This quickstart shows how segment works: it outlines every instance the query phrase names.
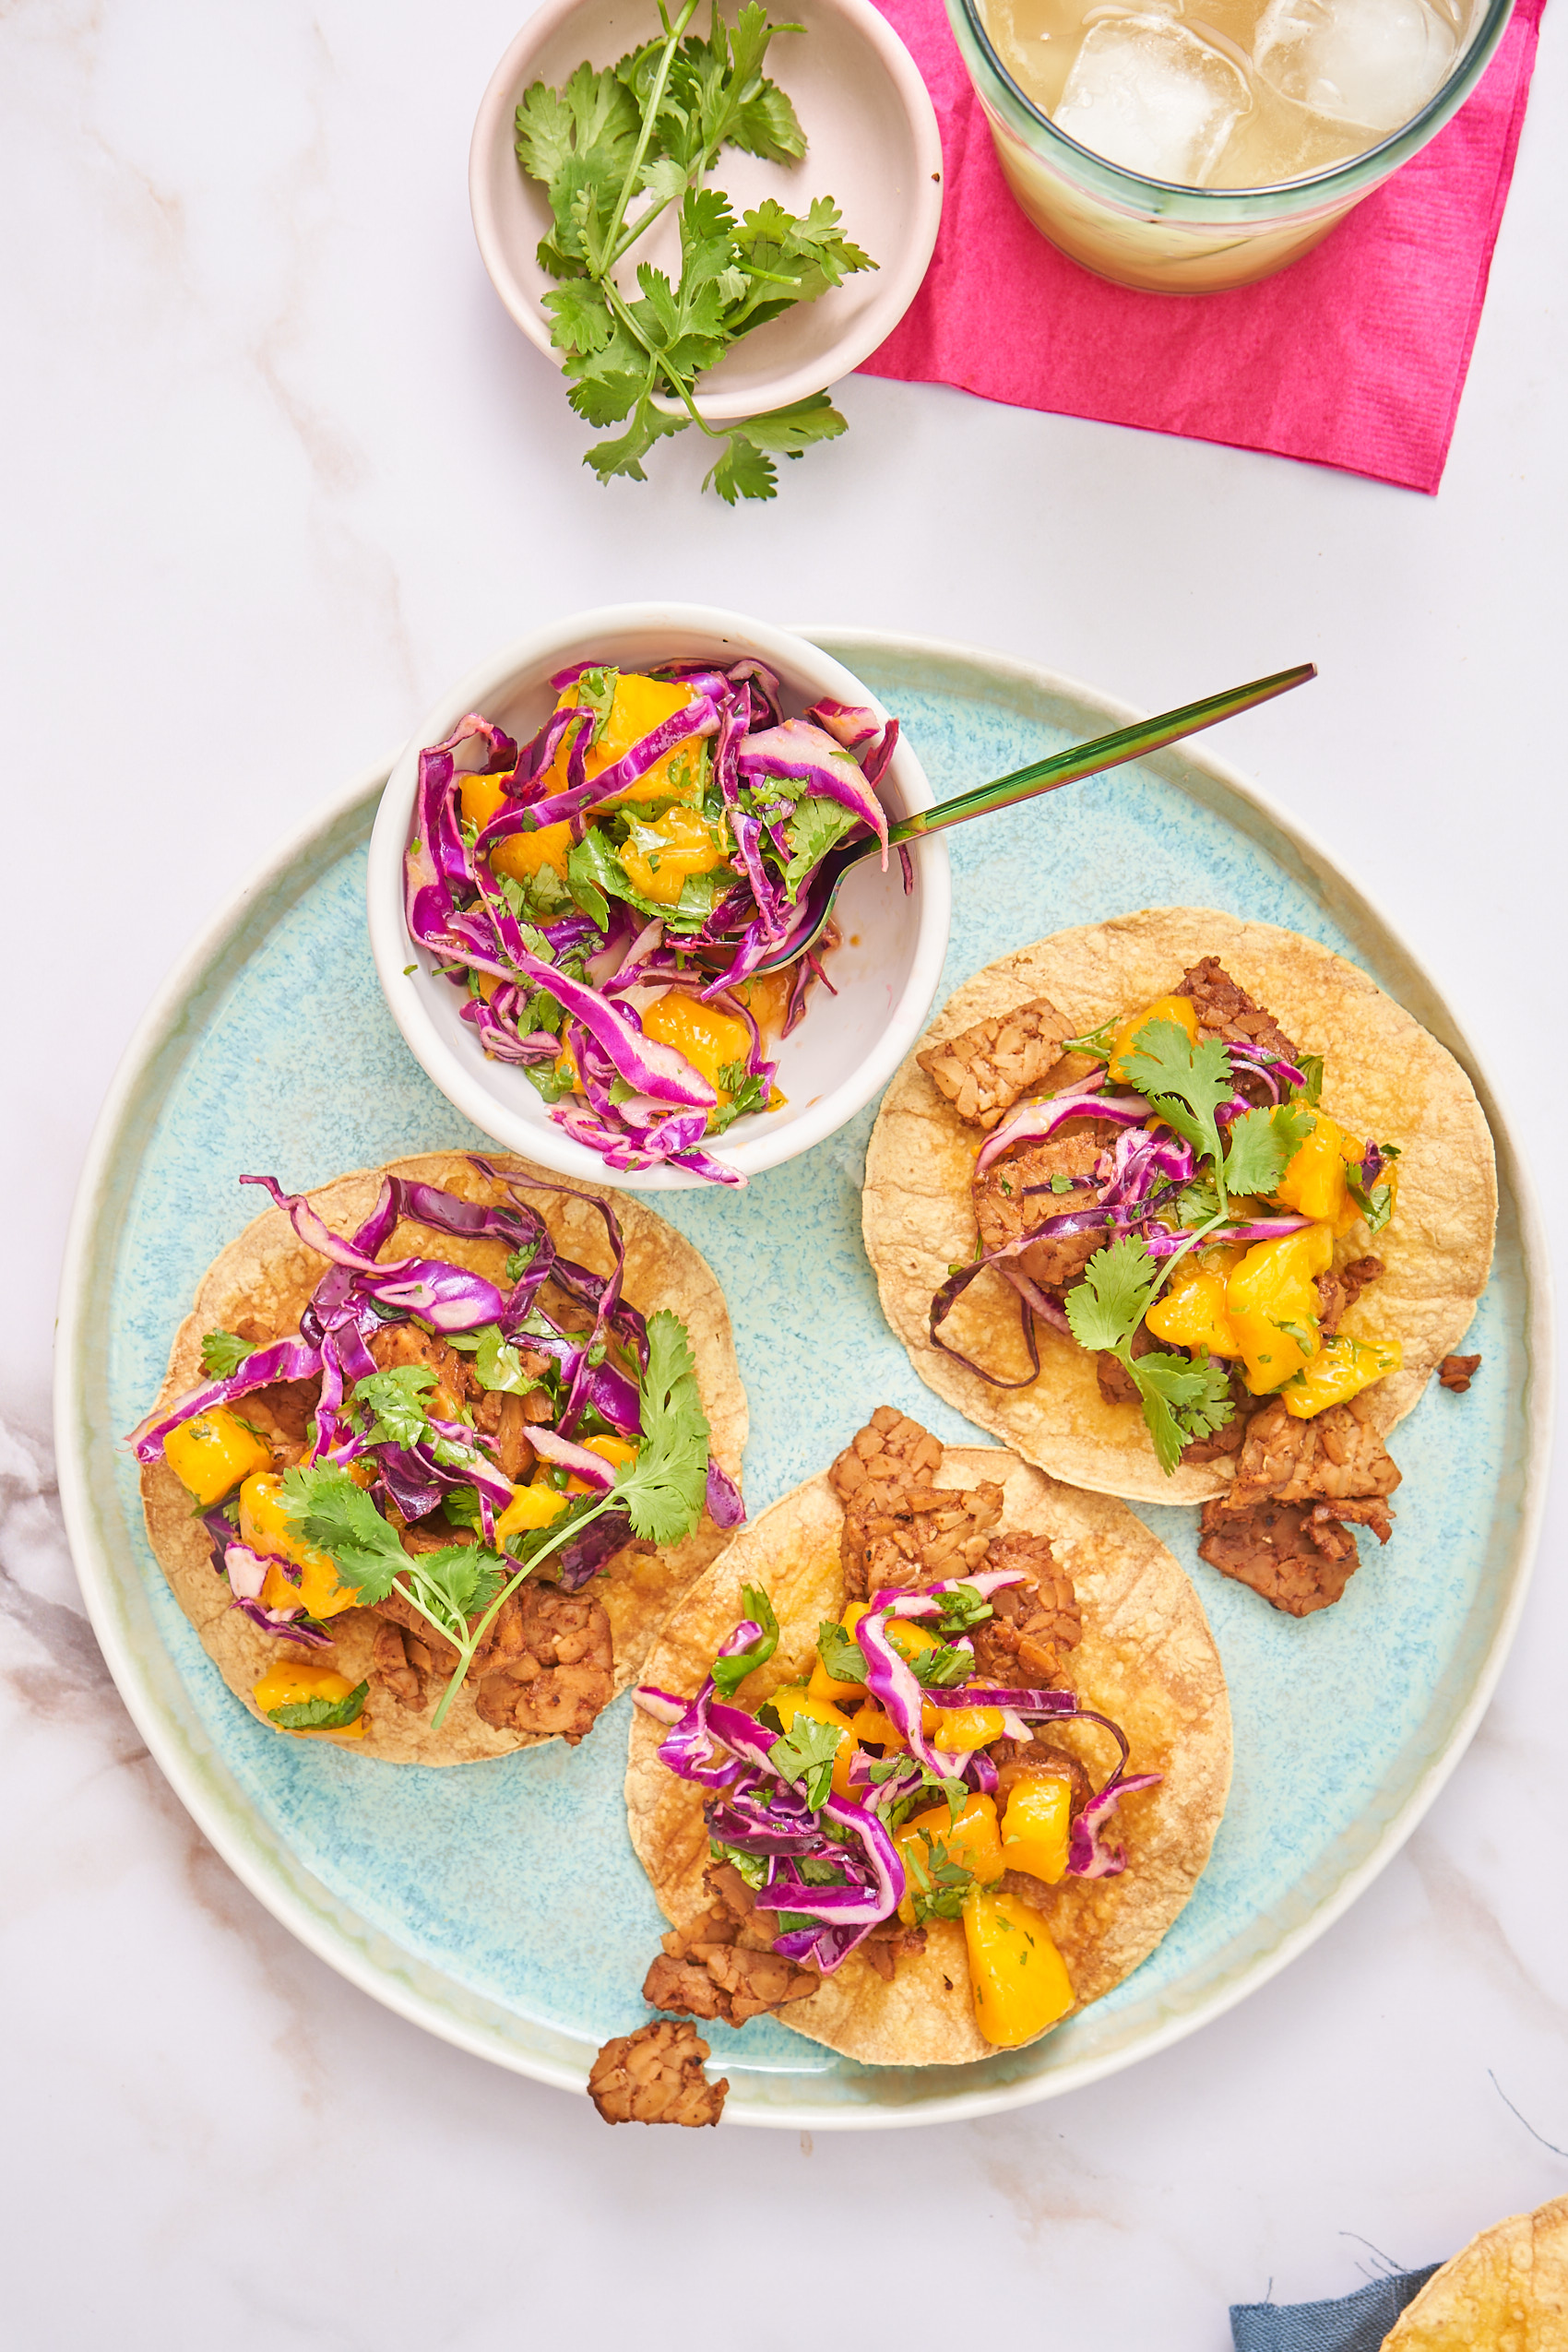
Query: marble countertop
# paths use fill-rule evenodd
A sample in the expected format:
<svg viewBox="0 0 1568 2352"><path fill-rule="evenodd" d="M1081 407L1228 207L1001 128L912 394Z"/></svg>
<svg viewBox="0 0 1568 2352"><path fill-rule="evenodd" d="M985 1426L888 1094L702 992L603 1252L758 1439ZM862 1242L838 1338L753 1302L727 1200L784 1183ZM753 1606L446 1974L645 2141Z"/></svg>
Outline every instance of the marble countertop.
<svg viewBox="0 0 1568 2352"><path fill-rule="evenodd" d="M1568 1776L1562 1726L1563 1499L1553 1499L1523 1633L1480 1733L1426 1819L1377 1883L1289 1970L1202 2033L1111 2081L1019 2114L900 2137L607 2133L588 2105L465 2058L363 1998L289 1938L206 1847L140 1746L87 1629L53 1493L48 1404L54 1283L73 1187L102 1093L141 1008L207 912L321 799L400 742L425 706L471 661L558 610L654 593L965 640L1050 664L1150 709L1308 657L1321 683L1226 730L1222 751L1325 838L1433 968L1494 1071L1542 1182L1568 1146L1551 1063L1563 993L1562 673L1568 223L1550 135L1568 96L1568 23L1547 15L1536 91L1444 489L1437 501L1282 461L858 378L842 388L849 435L788 469L777 506L731 512L698 496L695 452L661 449L647 486L595 484L552 372L506 319L481 270L466 214L465 154L474 107L522 3L18 0L0 15L6 511L0 661L6 676L6 1313L0 1321L0 1973L8 2020L1 2235L12 2340L29 2346L338 2346L675 2345L717 2310L768 2348L801 2339L806 2279L845 2291L878 2256L879 2334L921 2322L944 2288L1036 2342L1100 2352L1224 2352L1229 2301L1347 2293L1384 2260L1414 2265L1568 2184L1568 1949L1560 1855ZM788 2301L757 2248L778 2223L801 2258Z"/></svg>

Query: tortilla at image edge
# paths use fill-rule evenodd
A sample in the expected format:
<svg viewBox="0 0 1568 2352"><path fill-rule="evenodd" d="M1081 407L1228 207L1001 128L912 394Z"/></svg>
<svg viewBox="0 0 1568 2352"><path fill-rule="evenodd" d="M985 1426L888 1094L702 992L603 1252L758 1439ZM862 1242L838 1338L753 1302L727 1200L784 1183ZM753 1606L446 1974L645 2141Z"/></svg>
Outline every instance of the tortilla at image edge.
<svg viewBox="0 0 1568 2352"><path fill-rule="evenodd" d="M251 1688L267 1666L285 1657L330 1664L355 1681L367 1678L377 1620L368 1610L350 1610L330 1622L337 1631L331 1654L270 1637L228 1603L226 1585L212 1567L209 1543L187 1491L160 1460L142 1469L141 1487L148 1540L184 1611L232 1693L270 1733L288 1738L254 1705ZM668 1305L688 1324L715 1458L739 1484L749 1416L722 1289L699 1251L633 1195L607 1189L626 1241L627 1298L648 1312ZM291 1331L327 1262L298 1240L285 1213L270 1206L220 1253L198 1282L195 1305L177 1331L158 1402L160 1410L199 1384L201 1338L248 1313L262 1314L279 1333ZM683 1592L729 1540L706 1515L692 1534L661 1554L670 1573L655 1586L647 1558L626 1549L593 1587L605 1601L615 1635L615 1694L636 1681L674 1593ZM361 1740L312 1741L388 1762L445 1765L480 1762L547 1742L556 1735L498 1731L479 1718L471 1690L460 1689L438 1735L430 1732L429 1713L401 1708L388 1693L373 1691L365 1707L370 1726ZM333 1229L350 1231L369 1214L385 1175L391 1172L483 1199L493 1194L463 1152L437 1152L390 1161L378 1169L352 1171L313 1189L308 1197ZM596 1265L610 1255L597 1212L573 1210L567 1194L540 1191L531 1199L567 1253ZM500 1244L443 1236L440 1244L453 1263L491 1264ZM497 1151L485 1154L497 1168L549 1184L554 1177L516 1156ZM397 1254L395 1231L383 1254Z"/></svg>
<svg viewBox="0 0 1568 2352"><path fill-rule="evenodd" d="M1088 1604L1085 1638L1075 1654L1075 1688L1092 1698L1105 1682L1134 1691L1146 1714L1153 1693L1166 1740L1181 1732L1173 1755L1134 1729L1133 1769L1168 1766L1162 1788L1130 1798L1125 1821L1132 1866L1121 1879L1065 1883L1048 1921L1086 2002L1109 1991L1151 1953L1186 1903L1207 1859L1223 1812L1232 1767L1229 1709L1221 1666L1195 1590L1172 1556L1120 1502L1064 1488L1008 1454L986 1447L947 1449L938 1483L960 1486L999 1477L1004 1487L1004 1526L1049 1533ZM736 1537L670 1618L648 1665L648 1681L681 1696L696 1690L715 1652L742 1613L742 1585L762 1583L781 1619L778 1652L742 1689L748 1705L809 1671L819 1620L841 1615L844 1585L837 1550L842 1513L824 1473L787 1495ZM854 1955L814 1995L775 2013L781 2023L865 2064L962 2064L1001 2055L974 2026L961 1927L934 1922L923 1955L899 1961L891 1985ZM664 1727L634 1711L625 1788L631 1838L666 1918L682 1926L707 1907L701 1881L709 1858L699 1788L668 1772L656 1758ZM1080 1733L1086 1759L1103 1780L1112 1753L1102 1734Z"/></svg>

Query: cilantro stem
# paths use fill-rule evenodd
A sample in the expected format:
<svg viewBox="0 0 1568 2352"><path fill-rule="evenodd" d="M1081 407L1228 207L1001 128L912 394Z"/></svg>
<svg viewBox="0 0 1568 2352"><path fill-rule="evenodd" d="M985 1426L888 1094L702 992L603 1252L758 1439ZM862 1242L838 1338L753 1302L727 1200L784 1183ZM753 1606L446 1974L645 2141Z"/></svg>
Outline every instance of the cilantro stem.
<svg viewBox="0 0 1568 2352"><path fill-rule="evenodd" d="M671 30L644 113L639 138L601 244L602 267L597 274L602 278L626 247L615 248L623 228L626 208L636 189L663 99L674 54L695 12L698 0L686 0ZM645 220L637 225L636 234L647 224Z"/></svg>
<svg viewBox="0 0 1568 2352"><path fill-rule="evenodd" d="M612 1489L588 1511L580 1517L568 1520L557 1535L517 1570L463 1640L452 1644L458 1650L458 1661L432 1718L432 1730L438 1730L460 1685L487 1633L508 1598L540 1564L568 1538L600 1517L614 1502L617 1490ZM443 1639L453 1641L451 1630L442 1627ZM419 1612L433 1623L436 1622L422 1608ZM399 1585L414 1607L421 1605Z"/></svg>

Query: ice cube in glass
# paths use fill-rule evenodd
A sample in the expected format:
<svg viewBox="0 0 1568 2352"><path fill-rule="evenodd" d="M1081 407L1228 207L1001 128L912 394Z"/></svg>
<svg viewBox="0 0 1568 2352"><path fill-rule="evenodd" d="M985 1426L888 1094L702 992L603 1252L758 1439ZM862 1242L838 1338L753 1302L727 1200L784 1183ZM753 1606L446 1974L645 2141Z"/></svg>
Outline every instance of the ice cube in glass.
<svg viewBox="0 0 1568 2352"><path fill-rule="evenodd" d="M1230 59L1166 15L1116 12L1090 22L1052 118L1059 128L1088 149L1142 175L1183 185L1202 186L1253 97L1246 77Z"/></svg>
<svg viewBox="0 0 1568 2352"><path fill-rule="evenodd" d="M1456 23L1428 0L1271 0L1259 22L1253 51L1258 74L1281 95L1332 119L1357 123L1378 132L1394 131L1411 120L1448 77L1459 41Z"/></svg>

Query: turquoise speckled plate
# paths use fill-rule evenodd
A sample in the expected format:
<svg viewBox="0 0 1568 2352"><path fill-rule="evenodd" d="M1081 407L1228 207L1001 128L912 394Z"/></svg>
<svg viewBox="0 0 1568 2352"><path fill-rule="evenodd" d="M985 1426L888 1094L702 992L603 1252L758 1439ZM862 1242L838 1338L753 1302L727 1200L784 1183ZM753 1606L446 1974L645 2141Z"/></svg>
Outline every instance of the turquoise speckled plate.
<svg viewBox="0 0 1568 2352"><path fill-rule="evenodd" d="M365 846L384 770L366 776L283 850L196 943L139 1031L101 1119L76 1208L61 1301L57 1416L66 1519L91 1618L118 1685L152 1752L201 1828L258 1897L316 1953L392 2008L469 2049L552 2083L580 2089L596 2046L643 2019L638 1986L663 1924L627 1841L621 1800L628 1702L619 1701L575 1753L553 1746L462 1769L397 1768L267 1733L232 1702L168 1591L147 1545L125 1431L147 1407L201 1270L253 1213L236 1176L262 1169L293 1190L396 1155L480 1141L427 1082L394 1031L374 979L363 926ZM954 835L955 921L943 994L981 965L1055 929L1156 903L1206 903L1294 928L1360 963L1465 1062L1493 1124L1503 1188L1497 1260L1472 1333L1486 1374L1462 1401L1433 1389L1401 1429L1398 1530L1332 1611L1298 1624L1195 1561L1195 1514L1170 1507L1143 1514L1194 1574L1225 1661L1235 1712L1236 1771L1229 1812L1196 1895L1157 1953L1118 1990L1035 2048L959 2070L865 2070L766 2021L710 2030L732 2120L811 2128L945 2120L1048 2097L1116 2069L1192 2030L1271 1975L1344 1908L1406 1837L1468 1740L1501 1666L1524 1594L1543 1481L1550 1384L1544 1252L1526 1185L1484 1077L1431 982L1334 864L1207 754L1187 746ZM872 1110L815 1151L734 1193L670 1194L658 1206L703 1249L727 1289L753 1415L745 1488L754 1513L827 1462L876 1402L892 1401L960 1443L975 1433L920 1384L882 1321L861 1241L859 1185ZM844 632L821 638L903 717L940 797L1134 715L1052 675L938 645Z"/></svg>

